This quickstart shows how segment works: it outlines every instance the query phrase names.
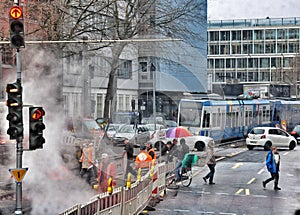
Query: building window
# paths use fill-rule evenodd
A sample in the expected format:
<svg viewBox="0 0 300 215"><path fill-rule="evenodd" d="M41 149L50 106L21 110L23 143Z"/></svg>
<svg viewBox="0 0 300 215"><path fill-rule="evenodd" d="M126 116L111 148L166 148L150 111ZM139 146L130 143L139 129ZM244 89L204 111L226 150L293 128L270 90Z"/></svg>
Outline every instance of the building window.
<svg viewBox="0 0 300 215"><path fill-rule="evenodd" d="M209 53L207 54L212 55L218 55L219 53L219 46L217 45L210 45L209 48Z"/></svg>
<svg viewBox="0 0 300 215"><path fill-rule="evenodd" d="M123 60L123 61L120 65L119 63L118 72L118 78L128 79L132 78L132 61L128 60Z"/></svg>
<svg viewBox="0 0 300 215"><path fill-rule="evenodd" d="M264 35L263 30L254 30L254 40L263 40L264 39Z"/></svg>
<svg viewBox="0 0 300 215"><path fill-rule="evenodd" d="M230 39L230 31L221 31L220 33L221 39L220 37L221 41L229 41Z"/></svg>
<svg viewBox="0 0 300 215"><path fill-rule="evenodd" d="M275 40L276 36L276 32L275 29L266 29L265 32L265 39L268 40Z"/></svg>
<svg viewBox="0 0 300 215"><path fill-rule="evenodd" d="M248 59L244 58L238 58L237 61L237 68L247 68L247 61L246 60Z"/></svg>
<svg viewBox="0 0 300 215"><path fill-rule="evenodd" d="M245 30L241 33L243 33L243 40L252 40L253 39L253 35L252 30Z"/></svg>
<svg viewBox="0 0 300 215"><path fill-rule="evenodd" d="M254 54L263 54L264 52L264 46L263 42L256 42L254 45Z"/></svg>
<svg viewBox="0 0 300 215"><path fill-rule="evenodd" d="M296 43L289 43L288 53L298 53L299 51L299 43L298 42Z"/></svg>
<svg viewBox="0 0 300 215"><path fill-rule="evenodd" d="M299 37L299 29L289 29L289 39L298 39Z"/></svg>
<svg viewBox="0 0 300 215"><path fill-rule="evenodd" d="M220 54L225 54L226 55L230 54L229 46L230 48L229 44L224 44L226 45L221 45L220 48Z"/></svg>
<svg viewBox="0 0 300 215"><path fill-rule="evenodd" d="M209 32L209 40L212 41L219 41L219 32L217 31L211 31L213 32Z"/></svg>
<svg viewBox="0 0 300 215"><path fill-rule="evenodd" d="M277 29L277 39L286 39L287 35L287 33L286 29Z"/></svg>
<svg viewBox="0 0 300 215"><path fill-rule="evenodd" d="M208 67L209 69L213 69L214 67L214 60L212 59L208 59Z"/></svg>
<svg viewBox="0 0 300 215"><path fill-rule="evenodd" d="M241 54L241 44L239 43L235 43L237 44L233 43L232 46L231 50L232 48L232 54Z"/></svg>
<svg viewBox="0 0 300 215"><path fill-rule="evenodd" d="M215 68L224 68L224 60L222 59L216 59L215 62Z"/></svg>
<svg viewBox="0 0 300 215"><path fill-rule="evenodd" d="M14 65L13 56L13 52L9 45L4 45L6 44L2 45L2 63L6 65L12 65L10 66Z"/></svg>
<svg viewBox="0 0 300 215"><path fill-rule="evenodd" d="M243 44L243 49L242 53L245 54L252 54L252 44L248 43L250 44Z"/></svg>
<svg viewBox="0 0 300 215"><path fill-rule="evenodd" d="M260 58L260 68L270 68L270 63L269 58Z"/></svg>
<svg viewBox="0 0 300 215"><path fill-rule="evenodd" d="M147 72L147 62L139 62L139 71L142 72Z"/></svg>
<svg viewBox="0 0 300 215"><path fill-rule="evenodd" d="M103 95L101 94L97 94L97 108L96 112L97 118L103 117L103 111L102 107L104 106L103 97Z"/></svg>
<svg viewBox="0 0 300 215"><path fill-rule="evenodd" d="M241 31L232 31L232 41L240 41L241 39Z"/></svg>
<svg viewBox="0 0 300 215"><path fill-rule="evenodd" d="M235 61L236 63L235 59L226 59L226 68L235 68Z"/></svg>
<svg viewBox="0 0 300 215"><path fill-rule="evenodd" d="M285 42L278 42L277 47L277 53L287 53L287 43Z"/></svg>
<svg viewBox="0 0 300 215"><path fill-rule="evenodd" d="M267 43L266 42L265 49L265 53L275 53L275 44L271 42Z"/></svg>
<svg viewBox="0 0 300 215"><path fill-rule="evenodd" d="M118 98L118 108L120 111L124 111L124 103L123 98L124 100L124 95L119 95Z"/></svg>

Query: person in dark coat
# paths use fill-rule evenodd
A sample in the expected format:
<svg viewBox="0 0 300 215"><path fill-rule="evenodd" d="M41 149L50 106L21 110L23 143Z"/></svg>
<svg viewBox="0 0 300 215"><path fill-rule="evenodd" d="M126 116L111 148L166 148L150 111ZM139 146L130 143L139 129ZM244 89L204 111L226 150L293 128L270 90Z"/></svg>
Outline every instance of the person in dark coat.
<svg viewBox="0 0 300 215"><path fill-rule="evenodd" d="M125 174L125 178L127 177L128 173L130 173L134 176L136 177L137 175L137 173L132 166L135 160L134 152L134 148L132 142L131 144L127 138L124 142L125 143L124 152L125 153L127 157L126 170Z"/></svg>
<svg viewBox="0 0 300 215"><path fill-rule="evenodd" d="M278 152L277 147L273 146L269 152L268 152L266 160L266 164L267 168L271 175L271 177L267 179L268 180L262 182L263 188L265 189L267 184L271 181L274 180L274 190L282 190L280 189L282 188L278 187L279 176L280 158L280 156Z"/></svg>

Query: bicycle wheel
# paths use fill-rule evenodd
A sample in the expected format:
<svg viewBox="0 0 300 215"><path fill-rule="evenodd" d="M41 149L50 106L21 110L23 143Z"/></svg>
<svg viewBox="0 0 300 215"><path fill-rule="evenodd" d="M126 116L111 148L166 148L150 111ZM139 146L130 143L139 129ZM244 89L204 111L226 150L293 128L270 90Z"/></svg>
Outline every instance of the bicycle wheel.
<svg viewBox="0 0 300 215"><path fill-rule="evenodd" d="M192 181L192 170L190 169L182 173L181 177L181 181L183 186L186 187L190 186L190 185Z"/></svg>
<svg viewBox="0 0 300 215"><path fill-rule="evenodd" d="M171 189L178 189L179 187L180 186L176 184L175 179L175 173L176 172L172 171L166 174L166 188Z"/></svg>

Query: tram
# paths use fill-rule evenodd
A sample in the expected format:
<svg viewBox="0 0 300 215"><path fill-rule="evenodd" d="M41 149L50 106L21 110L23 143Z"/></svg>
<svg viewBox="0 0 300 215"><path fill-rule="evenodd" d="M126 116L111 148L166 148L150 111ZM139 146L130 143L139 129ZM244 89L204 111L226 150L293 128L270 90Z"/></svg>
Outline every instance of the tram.
<svg viewBox="0 0 300 215"><path fill-rule="evenodd" d="M195 135L210 136L217 142L245 137L253 127L262 126L275 126L278 124L284 126L286 130L291 130L293 126L300 123L300 101L270 100L261 99L245 100L226 100L222 101L218 100L181 99L179 103L178 112L178 118L177 120L178 126L182 126L187 128Z"/></svg>

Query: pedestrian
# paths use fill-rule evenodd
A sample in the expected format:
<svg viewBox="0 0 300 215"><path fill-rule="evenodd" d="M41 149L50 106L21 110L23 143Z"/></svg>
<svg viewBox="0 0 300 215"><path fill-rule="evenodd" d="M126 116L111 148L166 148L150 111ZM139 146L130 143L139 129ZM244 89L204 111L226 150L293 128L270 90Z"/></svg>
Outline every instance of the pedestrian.
<svg viewBox="0 0 300 215"><path fill-rule="evenodd" d="M279 177L280 157L276 146L273 146L269 151L266 158L266 164L267 168L271 175L271 177L267 179L268 180L262 182L263 187L265 190L267 183L268 183L273 180L274 180L274 190L282 190L280 189L282 188L278 187Z"/></svg>
<svg viewBox="0 0 300 215"><path fill-rule="evenodd" d="M93 143L89 143L91 144L83 144L82 154L80 159L79 162L81 162L81 167L80 176L83 177L84 177L85 174L87 174L86 180L89 185L91 182L92 177L93 177L92 172L94 164L94 160L95 156L94 152Z"/></svg>
<svg viewBox="0 0 300 215"><path fill-rule="evenodd" d="M115 163L109 160L109 157L107 153L103 153L101 156L101 160L99 166L98 172L98 176L99 192L102 193L106 192L107 191L108 183L109 178L112 178L113 183L111 184L114 186L116 186L116 167Z"/></svg>
<svg viewBox="0 0 300 215"><path fill-rule="evenodd" d="M124 176L125 176L126 179L126 175L127 176L129 172L134 176L137 177L137 173L133 168L132 166L134 162L135 157L134 156L134 147L132 143L127 139L126 138L124 142L125 146L124 149L124 153L126 153L127 159L126 164L127 162L126 167L126 171Z"/></svg>
<svg viewBox="0 0 300 215"><path fill-rule="evenodd" d="M140 151L140 153L136 156L135 165L136 169L143 168L149 168L152 161L152 157L150 156L146 150L146 146L141 146Z"/></svg>
<svg viewBox="0 0 300 215"><path fill-rule="evenodd" d="M172 145L172 142L171 141L167 141L167 142L162 148L161 154L162 156L166 155L169 151Z"/></svg>
<svg viewBox="0 0 300 215"><path fill-rule="evenodd" d="M207 183L207 179L209 179L209 184L211 185L215 184L213 180L214 178L215 171L216 161L214 153L214 142L211 140L210 140L207 145L206 154L207 155L206 159L206 163L210 171L205 177L203 177L204 182Z"/></svg>
<svg viewBox="0 0 300 215"><path fill-rule="evenodd" d="M152 148L152 143L148 142L147 141L146 146L148 154L152 157L152 160L156 160L156 153L153 147Z"/></svg>
<svg viewBox="0 0 300 215"><path fill-rule="evenodd" d="M176 176L175 180L178 181L180 181L180 172L182 164L182 161L187 153L189 153L189 148L184 138L181 138L180 141L180 145L181 146L177 147L178 153L178 159L176 163L175 172Z"/></svg>

